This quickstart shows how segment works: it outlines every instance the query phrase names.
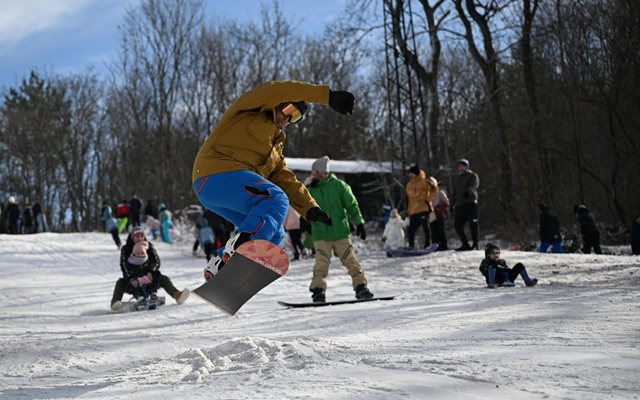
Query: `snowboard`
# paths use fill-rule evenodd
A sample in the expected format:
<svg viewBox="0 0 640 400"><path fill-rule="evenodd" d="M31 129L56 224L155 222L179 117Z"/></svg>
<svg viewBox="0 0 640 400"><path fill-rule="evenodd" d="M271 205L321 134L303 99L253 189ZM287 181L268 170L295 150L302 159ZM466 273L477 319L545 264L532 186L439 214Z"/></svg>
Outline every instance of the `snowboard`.
<svg viewBox="0 0 640 400"><path fill-rule="evenodd" d="M385 247L385 251L388 257L406 257L426 255L431 253L437 250L439 246L439 243L434 243L426 248L420 249L398 248Z"/></svg>
<svg viewBox="0 0 640 400"><path fill-rule="evenodd" d="M244 304L262 289L285 274L288 270L289 260L283 249L272 243L264 240L253 240L242 244L218 273L210 280L194 290L194 294L231 316L235 314Z"/></svg>
<svg viewBox="0 0 640 400"><path fill-rule="evenodd" d="M320 307L327 306L349 304L376 301L392 300L397 296L387 296L383 297L375 297L368 299L361 299L343 300L324 302L315 302L295 303L291 303L282 301L278 301L278 304L285 307L292 308Z"/></svg>

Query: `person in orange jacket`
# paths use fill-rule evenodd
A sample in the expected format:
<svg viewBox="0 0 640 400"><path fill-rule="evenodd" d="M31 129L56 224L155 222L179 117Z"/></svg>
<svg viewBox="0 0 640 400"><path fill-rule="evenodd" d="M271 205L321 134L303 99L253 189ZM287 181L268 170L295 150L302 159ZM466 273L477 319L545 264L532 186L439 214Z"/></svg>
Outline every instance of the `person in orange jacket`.
<svg viewBox="0 0 640 400"><path fill-rule="evenodd" d="M415 239L415 233L421 225L425 236L425 248L431 244L430 223L430 214L434 211L431 202L437 191L437 186L434 186L432 182L427 179L425 172L420 169L418 165L414 165L409 168L408 173L410 179L406 186L407 202L407 212L409 220L408 237L409 247L414 249Z"/></svg>
<svg viewBox="0 0 640 400"><path fill-rule="evenodd" d="M284 127L302 120L308 109L307 102L328 105L340 114L352 114L355 98L349 91L331 91L328 86L295 81L273 81L258 86L239 97L222 116L196 156L192 173L192 179L194 190L201 204L237 226L237 232L210 262L219 270L241 244L251 239L263 239L279 245L286 235L283 227L289 204L309 221L319 221L331 226L332 221L328 214L321 210L304 185L286 165L283 150L286 137Z"/></svg>

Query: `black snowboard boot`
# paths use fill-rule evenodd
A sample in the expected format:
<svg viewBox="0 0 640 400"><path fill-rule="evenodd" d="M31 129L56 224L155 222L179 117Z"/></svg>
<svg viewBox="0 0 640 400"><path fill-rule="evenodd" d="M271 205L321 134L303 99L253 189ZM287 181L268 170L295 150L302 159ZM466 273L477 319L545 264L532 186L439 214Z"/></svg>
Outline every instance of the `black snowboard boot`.
<svg viewBox="0 0 640 400"><path fill-rule="evenodd" d="M312 293L312 301L315 303L322 303L326 302L325 290L321 288L320 288L309 289Z"/></svg>
<svg viewBox="0 0 640 400"><path fill-rule="evenodd" d="M365 284L360 284L355 288L356 298L356 299L361 300L366 299L370 299L374 297L374 294L367 288Z"/></svg>

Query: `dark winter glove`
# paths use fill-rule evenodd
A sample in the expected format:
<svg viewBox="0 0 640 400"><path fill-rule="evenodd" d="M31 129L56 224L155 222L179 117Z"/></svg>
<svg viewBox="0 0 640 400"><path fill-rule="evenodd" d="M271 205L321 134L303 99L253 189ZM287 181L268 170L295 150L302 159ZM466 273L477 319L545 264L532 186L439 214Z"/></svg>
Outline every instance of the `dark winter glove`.
<svg viewBox="0 0 640 400"><path fill-rule="evenodd" d="M329 106L339 113L344 114L353 114L353 110L354 106L355 98L353 94L349 92L345 91L330 91L329 98Z"/></svg>
<svg viewBox="0 0 640 400"><path fill-rule="evenodd" d="M366 233L365 229L364 224L358 224L356 228L356 232L358 236L359 235L362 240L365 240L366 238Z"/></svg>
<svg viewBox="0 0 640 400"><path fill-rule="evenodd" d="M319 208L320 207L312 207L307 213L307 220L310 222L321 222L329 226L333 225L332 224L332 220L330 216Z"/></svg>

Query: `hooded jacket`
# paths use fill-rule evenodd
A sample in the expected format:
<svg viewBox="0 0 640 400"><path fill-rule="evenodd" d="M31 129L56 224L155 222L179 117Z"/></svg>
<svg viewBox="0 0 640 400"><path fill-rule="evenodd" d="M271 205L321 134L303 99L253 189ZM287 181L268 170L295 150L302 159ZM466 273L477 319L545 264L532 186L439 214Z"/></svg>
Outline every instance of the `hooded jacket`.
<svg viewBox="0 0 640 400"><path fill-rule="evenodd" d="M322 240L331 241L343 239L350 237L351 233L349 222L349 216L356 225L364 223L357 201L349 185L345 182L337 178L334 174L330 174L328 178L313 182L309 188L309 191L319 206L323 210L331 216L333 222L331 226L326 225L320 222L311 222L311 228L312 236L314 241Z"/></svg>
<svg viewBox="0 0 640 400"><path fill-rule="evenodd" d="M146 235L144 239L148 244L147 253L147 260L141 265L136 265L129 262L129 258L133 252L134 244L131 233L127 237L126 244L121 248L120 265L124 278L128 280L140 277L150 272L156 276L159 272L160 264L160 260L152 243L147 240ZM154 278L154 285L159 284L158 280Z"/></svg>
<svg viewBox="0 0 640 400"><path fill-rule="evenodd" d="M412 215L424 212L429 212L433 210L431 202L437 191L437 187L435 186L427 179L424 171L420 170L419 174L415 176L407 183L406 190L408 204L407 209L407 214Z"/></svg>
<svg viewBox="0 0 640 400"><path fill-rule="evenodd" d="M329 101L329 87L294 81L273 81L257 87L238 98L222 116L217 124L198 152L193 166L192 177L193 182L202 177L218 173L242 170L250 170L262 176L282 188L289 198L292 206L302 215L306 215L308 210L317 205L305 187L287 167L283 152L286 135L274 122L272 113L274 108L281 103L303 101L327 105Z"/></svg>

